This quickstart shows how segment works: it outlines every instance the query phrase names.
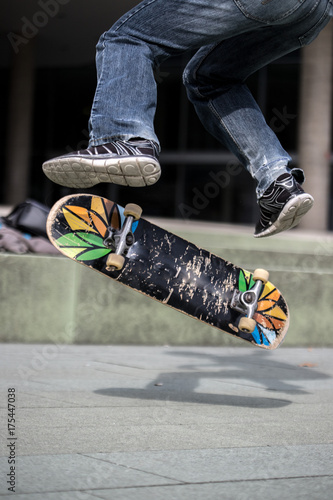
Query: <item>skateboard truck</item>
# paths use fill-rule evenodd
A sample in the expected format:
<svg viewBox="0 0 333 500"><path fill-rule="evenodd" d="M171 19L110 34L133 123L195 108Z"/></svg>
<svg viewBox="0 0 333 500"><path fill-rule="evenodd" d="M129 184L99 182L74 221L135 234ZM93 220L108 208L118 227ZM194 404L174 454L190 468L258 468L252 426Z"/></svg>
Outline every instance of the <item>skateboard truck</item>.
<svg viewBox="0 0 333 500"><path fill-rule="evenodd" d="M124 211L125 221L120 231L111 227L108 227L108 232L103 242L105 246L112 249L113 253L109 254L106 264L107 271L121 270L123 268L125 261L125 257L127 254L129 249L133 244L135 240L132 230L132 223L140 218L142 213L142 208L135 204L126 204Z"/></svg>
<svg viewBox="0 0 333 500"><path fill-rule="evenodd" d="M259 298L261 293L262 287L269 280L269 274L266 270L260 269L256 269L253 274L253 280L255 281L255 285L251 289L241 293L238 289L235 290L230 304L231 308L245 315L240 319L238 329L245 333L252 333L256 326L256 322L253 318L256 311Z"/></svg>

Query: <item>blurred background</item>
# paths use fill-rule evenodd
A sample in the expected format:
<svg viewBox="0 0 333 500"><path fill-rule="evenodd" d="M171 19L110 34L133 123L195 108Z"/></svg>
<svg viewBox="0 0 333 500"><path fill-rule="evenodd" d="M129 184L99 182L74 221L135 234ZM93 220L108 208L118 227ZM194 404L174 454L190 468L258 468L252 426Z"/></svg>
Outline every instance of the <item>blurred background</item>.
<svg viewBox="0 0 333 500"><path fill-rule="evenodd" d="M132 0L2 0L0 23L0 107L1 117L0 124L3 146L0 151L1 169L0 206L8 208L30 197L50 206L59 198L75 191L50 183L42 173L41 166L46 159L86 147L88 142L88 120L96 83L95 63L95 46L100 35L124 13L139 2ZM254 224L258 217L253 181L239 165L234 157L204 130L186 96L181 80L182 71L191 54L186 54L179 58L171 59L158 70L156 77L158 84L158 104L155 125L162 147L162 177L157 185L142 189L134 189L101 184L90 191L124 204L134 202L143 206L145 215L190 220L199 220L243 224ZM305 170L307 179L306 188L315 198L315 206L302 223L302 229L326 231L333 229L331 128L332 110L332 68L333 26L331 22L313 44L277 61L251 77L248 83L267 120L292 158L294 166L299 166Z"/></svg>

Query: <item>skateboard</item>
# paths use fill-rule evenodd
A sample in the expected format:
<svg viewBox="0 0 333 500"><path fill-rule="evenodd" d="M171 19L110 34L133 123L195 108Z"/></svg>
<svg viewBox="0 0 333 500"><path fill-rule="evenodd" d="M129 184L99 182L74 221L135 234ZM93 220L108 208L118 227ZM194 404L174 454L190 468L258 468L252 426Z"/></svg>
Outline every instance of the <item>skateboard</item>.
<svg viewBox="0 0 333 500"><path fill-rule="evenodd" d="M283 341L289 325L289 316L288 307L281 293L269 280L268 272L259 268L251 273L142 218L140 206L130 203L124 208L112 201L95 195L85 194L74 194L62 198L52 208L47 219L47 231L49 239L61 253L77 262L177 310L233 336L265 349L275 349Z"/></svg>

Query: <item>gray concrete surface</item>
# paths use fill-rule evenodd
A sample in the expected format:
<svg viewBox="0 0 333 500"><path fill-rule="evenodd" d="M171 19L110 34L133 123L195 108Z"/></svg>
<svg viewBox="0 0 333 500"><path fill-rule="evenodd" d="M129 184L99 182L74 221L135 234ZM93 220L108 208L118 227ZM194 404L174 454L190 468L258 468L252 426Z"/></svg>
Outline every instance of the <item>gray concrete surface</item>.
<svg viewBox="0 0 333 500"><path fill-rule="evenodd" d="M0 345L0 437L0 499L43 500L108 499L112 500L207 499L239 500L294 499L328 500L332 498L333 484L333 378L332 348L281 348L272 352L251 348L218 347L114 346L63 345L52 343L39 345L6 343ZM13 437L8 434L8 393L13 394L15 389L15 426ZM13 449L15 464L14 493L8 490L8 481L10 444Z"/></svg>

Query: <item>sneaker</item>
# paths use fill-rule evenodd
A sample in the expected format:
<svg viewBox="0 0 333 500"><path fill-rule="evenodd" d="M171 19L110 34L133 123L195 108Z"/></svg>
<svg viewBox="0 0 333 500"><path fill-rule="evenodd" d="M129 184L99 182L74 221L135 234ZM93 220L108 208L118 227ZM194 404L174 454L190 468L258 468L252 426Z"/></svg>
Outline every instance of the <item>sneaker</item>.
<svg viewBox="0 0 333 500"><path fill-rule="evenodd" d="M156 144L148 140L134 139L128 141L118 140L99 146L91 147L55 158L47 161L43 164L43 170L46 176L54 182L63 186L74 188L88 188L102 182L107 182L127 186L137 187L153 185L160 178L161 170L158 158L158 149Z"/></svg>
<svg viewBox="0 0 333 500"><path fill-rule="evenodd" d="M298 168L292 174L286 173L279 176L264 193L262 197L258 200L260 211L260 219L256 226L254 236L255 238L270 236L294 227L299 223L301 218L311 209L314 201L312 196L304 192L300 185L304 180L303 172Z"/></svg>

